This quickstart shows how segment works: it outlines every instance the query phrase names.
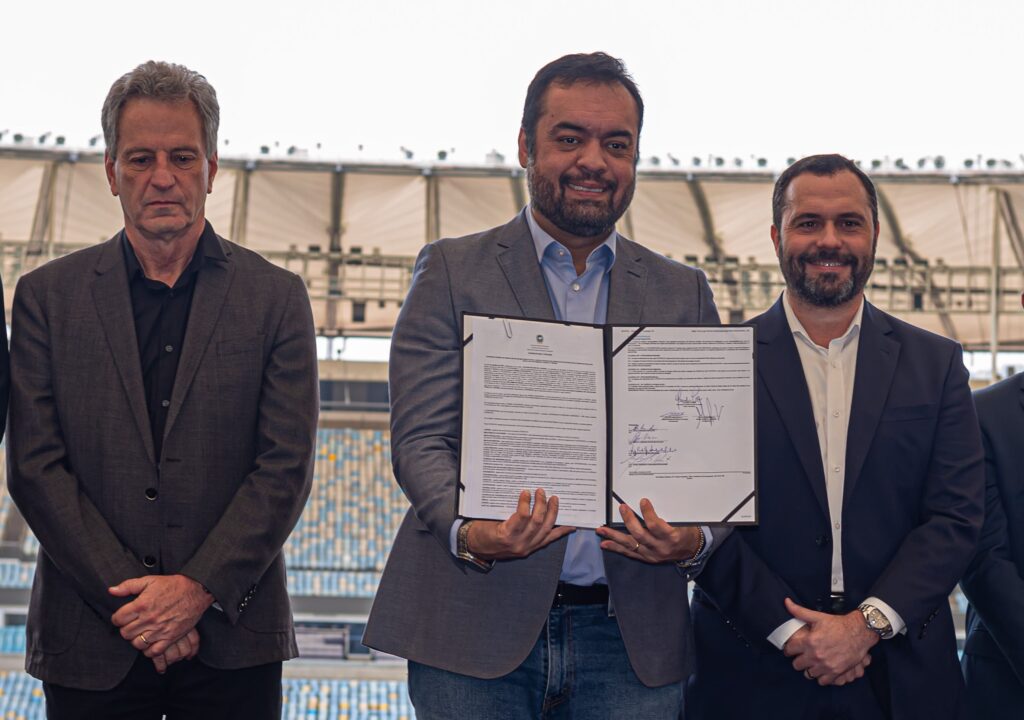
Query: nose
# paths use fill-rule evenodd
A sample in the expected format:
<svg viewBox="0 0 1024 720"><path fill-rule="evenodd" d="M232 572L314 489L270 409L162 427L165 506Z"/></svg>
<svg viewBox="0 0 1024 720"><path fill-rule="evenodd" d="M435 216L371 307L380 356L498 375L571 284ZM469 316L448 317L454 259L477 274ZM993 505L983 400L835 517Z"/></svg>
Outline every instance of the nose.
<svg viewBox="0 0 1024 720"><path fill-rule="evenodd" d="M839 237L835 223L831 221L824 223L824 228L818 240L818 245L825 247L840 247L842 243Z"/></svg>
<svg viewBox="0 0 1024 720"><path fill-rule="evenodd" d="M171 188L174 184L175 180L168 158L159 156L155 159L153 171L150 181L150 183L158 188Z"/></svg>
<svg viewBox="0 0 1024 720"><path fill-rule="evenodd" d="M592 173L602 173L607 167L607 159L605 155L605 150L601 141L597 139L591 139L583 144L581 149L577 157L577 164L580 168Z"/></svg>

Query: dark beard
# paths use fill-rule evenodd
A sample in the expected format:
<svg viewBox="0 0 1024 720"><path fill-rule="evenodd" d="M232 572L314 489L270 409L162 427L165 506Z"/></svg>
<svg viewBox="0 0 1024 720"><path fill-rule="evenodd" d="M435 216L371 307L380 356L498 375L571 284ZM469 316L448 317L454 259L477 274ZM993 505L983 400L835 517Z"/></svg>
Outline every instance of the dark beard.
<svg viewBox="0 0 1024 720"><path fill-rule="evenodd" d="M785 244L783 240L780 267L788 288L804 301L818 307L828 308L840 306L858 295L864 288L873 268L874 258L874 248L866 263L862 263L858 257L852 254L829 250L806 252L798 256L792 256L785 252ZM806 264L822 261L837 261L852 268L849 278L841 282L837 273L820 273L817 278L809 278L806 271Z"/></svg>
<svg viewBox="0 0 1024 720"><path fill-rule="evenodd" d="M578 237L598 237L610 234L615 224L629 206L636 185L632 182L617 206L613 198L618 185L600 176L585 174L571 179L575 181L594 181L607 183L609 200L567 202L565 198L565 185L571 180L563 174L557 188L543 176L535 172L532 161L527 168L528 188L532 206L557 227L565 232Z"/></svg>

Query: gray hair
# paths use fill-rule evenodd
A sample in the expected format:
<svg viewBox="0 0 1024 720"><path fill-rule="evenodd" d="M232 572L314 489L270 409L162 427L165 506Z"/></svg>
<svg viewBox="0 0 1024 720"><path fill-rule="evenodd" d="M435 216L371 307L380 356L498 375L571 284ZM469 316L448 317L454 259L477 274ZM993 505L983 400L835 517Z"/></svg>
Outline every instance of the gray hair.
<svg viewBox="0 0 1024 720"><path fill-rule="evenodd" d="M201 120L206 155L209 160L217 152L217 136L219 124L219 106L215 91L204 76L181 65L177 64L151 60L140 65L114 82L104 102L101 115L101 121L107 152L112 156L116 156L120 113L129 99L140 97L167 102L190 100L195 107Z"/></svg>

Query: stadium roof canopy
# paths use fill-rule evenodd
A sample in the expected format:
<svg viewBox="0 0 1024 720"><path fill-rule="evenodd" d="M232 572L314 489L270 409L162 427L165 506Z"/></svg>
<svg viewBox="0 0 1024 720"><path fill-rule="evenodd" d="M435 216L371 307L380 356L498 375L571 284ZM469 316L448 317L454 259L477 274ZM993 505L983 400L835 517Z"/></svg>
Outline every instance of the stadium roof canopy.
<svg viewBox="0 0 1024 720"><path fill-rule="evenodd" d="M527 202L523 169L501 165L461 166L450 164L352 164L297 160L222 158L206 215L221 234L307 276L320 330L329 333L387 332L407 287L412 259L423 244L440 237L464 235L506 222ZM874 175L880 194L881 232L871 299L919 323L974 347L988 347L996 326L1001 347L1024 348L1024 319L1019 300L1024 281L1024 172L990 169L952 172L906 170ZM641 169L634 201L618 227L625 235L671 257L704 267L711 277L725 319L740 319L769 304L778 292L777 266L769 237L772 172L735 169L656 169ZM104 177L101 152L55 148L0 146L0 244L5 284L9 289L17 275L40 261L107 239L122 223L120 207ZM997 276L999 293L991 292Z"/></svg>

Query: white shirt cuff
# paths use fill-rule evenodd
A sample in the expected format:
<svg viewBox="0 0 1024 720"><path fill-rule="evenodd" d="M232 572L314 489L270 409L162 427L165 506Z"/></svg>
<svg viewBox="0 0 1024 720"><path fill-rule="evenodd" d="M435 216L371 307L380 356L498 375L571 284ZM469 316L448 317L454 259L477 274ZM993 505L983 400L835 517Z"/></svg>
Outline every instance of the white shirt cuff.
<svg viewBox="0 0 1024 720"><path fill-rule="evenodd" d="M700 528L703 533L705 540L705 546L701 551L694 559L694 563L701 562L710 554L714 539L710 526L700 526Z"/></svg>
<svg viewBox="0 0 1024 720"><path fill-rule="evenodd" d="M450 544L450 550L453 555L457 557L458 556L457 549L457 537L458 531L465 520L460 519L456 519L451 528L449 536Z"/></svg>
<svg viewBox="0 0 1024 720"><path fill-rule="evenodd" d="M865 599L862 604L869 604L878 608L885 616L889 621L893 630L893 636L906 633L906 624L899 614L890 606L883 601L876 597L872 596Z"/></svg>
<svg viewBox="0 0 1024 720"><path fill-rule="evenodd" d="M783 650L786 642L802 627L807 624L803 621L794 618L785 622L775 629L766 639L779 650Z"/></svg>

